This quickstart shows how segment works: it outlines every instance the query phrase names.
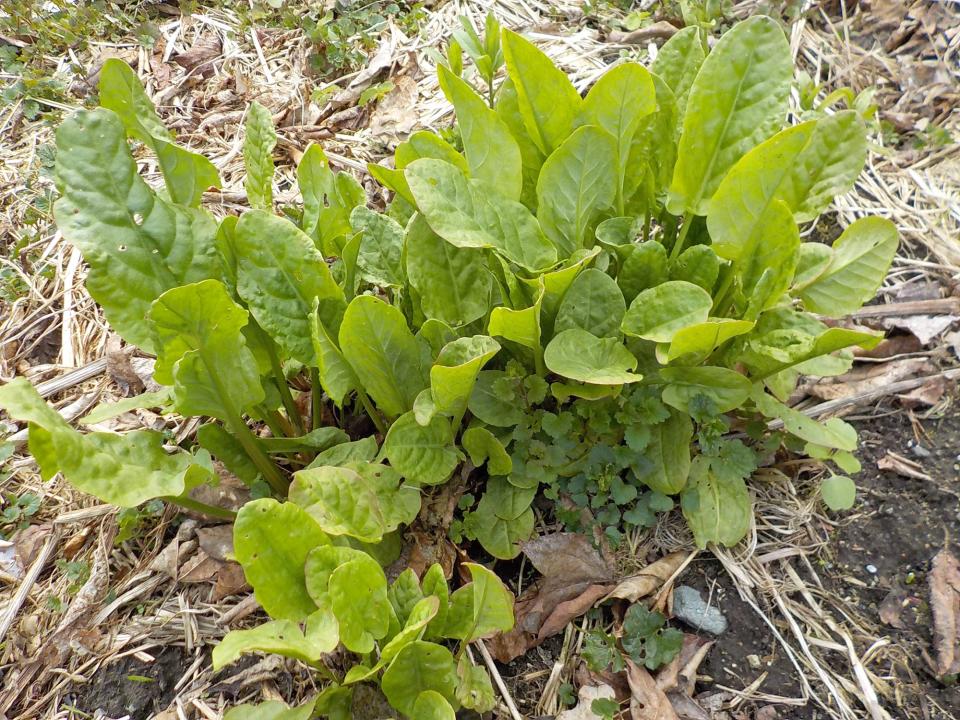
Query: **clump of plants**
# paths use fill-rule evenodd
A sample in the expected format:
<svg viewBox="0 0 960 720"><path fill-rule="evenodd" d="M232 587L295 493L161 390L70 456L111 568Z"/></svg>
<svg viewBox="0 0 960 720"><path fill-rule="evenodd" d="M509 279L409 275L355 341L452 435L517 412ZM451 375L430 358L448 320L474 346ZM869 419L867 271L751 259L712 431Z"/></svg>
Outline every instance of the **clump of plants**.
<svg viewBox="0 0 960 720"><path fill-rule="evenodd" d="M202 192L220 181L211 162L175 144L126 64L110 60L102 71L100 108L72 115L58 129L56 218L63 235L81 250L89 266L87 287L118 334L157 358L153 377L164 389L94 410L95 420L139 406L204 418L195 438L171 447L158 432L78 432L21 379L0 388L0 407L30 426L30 448L46 479L58 474L106 502L130 508L157 498L234 522L234 552L270 621L256 629L231 632L213 654L218 667L247 652L270 651L300 659L330 681L317 699L294 710L271 706L272 718L348 717L357 683L377 683L395 710L414 718L452 718L458 706L486 710L494 705L490 679L465 653L469 643L512 627L512 596L487 565L463 563L464 584L452 591L440 564L418 577L408 568L390 583L383 568L399 557L405 528L422 521L426 500L449 482L460 502L449 535L472 552L509 560L535 531L534 503L572 529L600 528L612 542L678 503L698 546L738 543L753 520L749 482L761 455L788 442L848 473L857 470L855 429L837 418L818 423L785 404L801 375L834 375L851 367L853 346L873 347L879 336L829 324L873 297L897 249L896 229L880 217L857 220L830 245L802 241L798 225L815 219L860 174L866 153L864 122L855 110L827 111L794 125L789 100L794 74L787 39L776 21L758 15L731 28L708 54L701 27L678 32L649 67L624 62L607 71L582 98L564 73L529 41L489 20L483 38L465 32L438 76L457 114L458 146L431 132L417 132L397 147L392 167L371 164L369 172L395 195L385 213L373 211L355 177L331 170L320 146L309 146L296 171L303 203L278 215L272 195L274 131L264 107L250 107L244 151L249 211L217 220L200 206ZM599 636L592 641L598 667L633 659L654 667L676 650L677 635L640 607L630 618L634 631L619 644ZM212 457L250 487L253 498L236 513L197 501L190 490L215 480ZM155 154L167 186L157 192L140 179L131 152L131 139ZM341 646L346 666L334 669L324 658ZM262 717L263 707L235 709L232 718ZM465 69L462 50L477 64Z"/></svg>

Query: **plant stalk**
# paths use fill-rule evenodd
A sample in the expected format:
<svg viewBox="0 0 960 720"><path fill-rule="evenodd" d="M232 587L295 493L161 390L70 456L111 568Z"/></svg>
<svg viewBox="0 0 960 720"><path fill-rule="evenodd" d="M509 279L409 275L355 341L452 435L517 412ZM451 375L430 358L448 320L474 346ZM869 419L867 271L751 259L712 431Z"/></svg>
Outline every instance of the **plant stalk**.
<svg viewBox="0 0 960 720"><path fill-rule="evenodd" d="M685 244L686 238L693 220L694 216L692 213L688 213L684 218L679 234L674 244L669 257L670 260L675 260L682 251Z"/></svg>
<svg viewBox="0 0 960 720"><path fill-rule="evenodd" d="M319 368L310 368L311 392L311 425L314 430L318 429L321 425L322 405L322 387L320 381L319 372Z"/></svg>
<svg viewBox="0 0 960 720"><path fill-rule="evenodd" d="M274 345L271 341L270 343L265 343L270 360L275 382L278 388L282 402L288 417L296 430L298 434L303 434L304 429L303 424L303 420L298 408L293 398Z"/></svg>
<svg viewBox="0 0 960 720"><path fill-rule="evenodd" d="M230 510L220 507L204 503L185 496L164 496L160 499L179 506L185 509L204 514L211 517L233 521L236 519L237 514Z"/></svg>
<svg viewBox="0 0 960 720"><path fill-rule="evenodd" d="M387 431L383 418L372 404L369 398L364 391L358 388L357 393L358 397L366 412L374 423L377 429L381 434L385 435Z"/></svg>

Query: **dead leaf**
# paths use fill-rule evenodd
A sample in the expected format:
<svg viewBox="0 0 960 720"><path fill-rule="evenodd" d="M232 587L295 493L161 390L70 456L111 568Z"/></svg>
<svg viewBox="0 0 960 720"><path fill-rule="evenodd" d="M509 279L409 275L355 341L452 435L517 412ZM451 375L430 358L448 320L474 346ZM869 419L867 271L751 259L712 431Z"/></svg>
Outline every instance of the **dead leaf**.
<svg viewBox="0 0 960 720"><path fill-rule="evenodd" d="M946 547L933 559L931 571L928 577L933 623L934 646L937 658L935 671L939 677L960 673L960 562Z"/></svg>
<svg viewBox="0 0 960 720"><path fill-rule="evenodd" d="M906 591L899 587L891 590L881 603L878 609L878 614L881 621L890 626L899 629L905 629L907 626L901 616L902 612L905 608L908 600L908 595Z"/></svg>
<svg viewBox="0 0 960 720"><path fill-rule="evenodd" d="M242 592L250 588L242 568L238 563L232 562L228 562L223 565L217 574L210 600L216 602L225 598Z"/></svg>
<svg viewBox="0 0 960 720"><path fill-rule="evenodd" d="M204 78L212 76L215 71L214 61L222 55L222 43L218 33L211 33L195 41L190 49L173 57L173 61L191 73Z"/></svg>
<svg viewBox="0 0 960 720"><path fill-rule="evenodd" d="M932 378L919 387L906 393L897 396L901 404L906 407L911 408L921 405L928 406L933 406L940 402L947 389L947 382L945 377L941 375Z"/></svg>
<svg viewBox="0 0 960 720"><path fill-rule="evenodd" d="M86 526L67 540L65 542L62 549L62 553L67 560L71 560L80 552L91 532L91 526Z"/></svg>
<svg viewBox="0 0 960 720"><path fill-rule="evenodd" d="M800 387L801 391L823 400L835 400L864 394L904 379L934 372L938 369L925 358L909 358L857 368L842 375L805 383Z"/></svg>
<svg viewBox="0 0 960 720"><path fill-rule="evenodd" d="M419 91L417 83L411 77L404 75L392 77L394 87L383 97L379 101L371 114L369 125L370 132L374 137L387 136L398 138L408 136L419 120L416 110Z"/></svg>
<svg viewBox="0 0 960 720"><path fill-rule="evenodd" d="M121 347L121 338L116 335L112 335L108 338L106 350L106 368L108 376L120 387L125 396L132 396L144 392L145 385L133 368L131 361L132 355L135 349L131 346Z"/></svg>
<svg viewBox="0 0 960 720"><path fill-rule="evenodd" d="M659 688L653 678L645 668L634 663L627 659L627 677L631 692L630 708L632 720L678 720L677 715L665 693Z"/></svg>
<svg viewBox="0 0 960 720"><path fill-rule="evenodd" d="M698 702L689 696L679 692L671 692L666 694L672 708L680 720L712 720L713 715L705 710Z"/></svg>
<svg viewBox="0 0 960 720"><path fill-rule="evenodd" d="M629 32L615 31L610 32L607 38L609 42L620 44L644 44L654 39L668 39L678 32L678 28L672 24L666 21L659 21L647 26Z"/></svg>
<svg viewBox="0 0 960 720"><path fill-rule="evenodd" d="M677 551L662 558L648 566L640 573L622 580L605 599L618 598L635 602L660 588L677 570L683 564L689 553L682 551Z"/></svg>
<svg viewBox="0 0 960 720"><path fill-rule="evenodd" d="M876 359L890 358L898 355L918 352L923 346L913 334L907 333L896 335L886 338L873 348L869 350L857 347L853 349L854 356Z"/></svg>
<svg viewBox="0 0 960 720"><path fill-rule="evenodd" d="M532 540L521 544L522 551L541 574L549 578L563 579L569 583L584 582L602 583L612 582L615 570L610 561L604 558L587 536L576 533L563 532L540 536Z"/></svg>
<svg viewBox="0 0 960 720"><path fill-rule="evenodd" d="M779 715L775 705L768 705L758 709L755 713L754 720L777 720Z"/></svg>
<svg viewBox="0 0 960 720"><path fill-rule="evenodd" d="M599 716L591 711L591 706L594 701L598 699L615 699L615 692L609 685L599 685L597 686L584 686L579 688L578 695L578 704L574 708L563 711L556 718L556 720L598 720Z"/></svg>
<svg viewBox="0 0 960 720"><path fill-rule="evenodd" d="M928 345L956 322L960 320L960 316L952 315L916 315L903 317L886 318L882 324L889 329L896 328L906 330L916 336L922 345Z"/></svg>
<svg viewBox="0 0 960 720"><path fill-rule="evenodd" d="M0 579L7 582L14 583L18 583L23 577L25 570L17 555L16 546L12 541L0 540Z"/></svg>
<svg viewBox="0 0 960 720"><path fill-rule="evenodd" d="M233 526L228 524L218 526L199 528L197 534L200 548L209 555L219 561L227 561L231 559L233 554Z"/></svg>
<svg viewBox="0 0 960 720"><path fill-rule="evenodd" d="M923 472L923 466L916 462L896 453L888 451L884 457L880 458L877 462L877 469L895 472L897 474L902 476L920 480L931 481L932 479L929 475Z"/></svg>
<svg viewBox="0 0 960 720"><path fill-rule="evenodd" d="M570 621L584 614L599 600L605 596L609 589L609 585L590 585L575 598L558 604L548 616L541 627L537 635L538 643L562 631Z"/></svg>
<svg viewBox="0 0 960 720"><path fill-rule="evenodd" d="M31 567L52 530L50 523L32 525L18 532L11 538L15 546L17 558L24 569Z"/></svg>
<svg viewBox="0 0 960 720"><path fill-rule="evenodd" d="M656 676L656 685L665 692L675 691L693 695L698 669L715 641L705 641L695 634L685 633L681 650L672 661L658 670Z"/></svg>

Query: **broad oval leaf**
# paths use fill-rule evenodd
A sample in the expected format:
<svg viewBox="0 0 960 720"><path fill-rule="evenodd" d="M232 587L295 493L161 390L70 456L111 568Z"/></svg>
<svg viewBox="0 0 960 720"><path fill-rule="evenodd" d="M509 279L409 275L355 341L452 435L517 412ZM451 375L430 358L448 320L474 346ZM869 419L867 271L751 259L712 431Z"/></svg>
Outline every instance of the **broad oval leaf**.
<svg viewBox="0 0 960 720"><path fill-rule="evenodd" d="M639 293L632 302L623 319L621 329L626 334L657 342L670 342L679 331L689 326L705 322L713 304L713 300L709 293L702 288L686 281L668 281Z"/></svg>
<svg viewBox="0 0 960 720"><path fill-rule="evenodd" d="M664 246L655 241L647 241L635 245L631 245L616 279L626 301L632 302L640 292L657 286L667 281L668 277L668 258Z"/></svg>
<svg viewBox="0 0 960 720"><path fill-rule="evenodd" d="M426 426L420 426L412 412L408 412L397 419L391 426L384 441L382 451L392 466L409 482L421 485L436 485L445 482L459 463L460 457L453 441L453 433L448 419L435 414Z"/></svg>
<svg viewBox="0 0 960 720"><path fill-rule="evenodd" d="M690 447L693 436L693 424L688 414L671 409L669 417L664 421L652 427L649 441L643 455L652 463L649 471L639 476L639 480L656 492L666 495L674 495L683 490L687 483L691 460Z"/></svg>
<svg viewBox="0 0 960 720"><path fill-rule="evenodd" d="M229 710L224 717L224 720L310 720L314 713L314 701L310 700L298 707L290 707L279 701L269 701L258 705L246 704L235 707Z"/></svg>
<svg viewBox="0 0 960 720"><path fill-rule="evenodd" d="M500 337L528 348L538 355L542 355L541 340L541 327L540 318L545 289L542 283L535 300L531 306L520 309L513 309L501 306L496 307L491 310L487 328L489 335Z"/></svg>
<svg viewBox="0 0 960 720"><path fill-rule="evenodd" d="M692 85L705 58L704 46L701 40L701 27L694 25L685 28L674 34L660 49L651 66L651 72L660 77L673 92L676 101L678 118L682 121L685 114L687 99Z"/></svg>
<svg viewBox="0 0 960 720"><path fill-rule="evenodd" d="M481 565L474 563L464 563L471 576L471 582L455 591L450 598L450 606L446 630L447 636L469 642L509 631L514 627L514 597L496 574Z"/></svg>
<svg viewBox="0 0 960 720"><path fill-rule="evenodd" d="M504 122L468 84L442 65L438 65L438 78L443 93L454 106L466 157L471 177L482 180L508 199L520 201L523 177L520 148Z"/></svg>
<svg viewBox="0 0 960 720"><path fill-rule="evenodd" d="M743 479L734 475L714 473L709 458L698 456L691 466L689 483L681 498L681 505L685 519L693 532L697 546L702 549L712 542L732 547L748 533L752 517L752 503L748 489Z"/></svg>
<svg viewBox="0 0 960 720"><path fill-rule="evenodd" d="M544 163L537 183L538 219L543 231L556 247L561 258L568 257L576 250L584 247L593 235L593 227L602 211L613 207L616 201L618 185L617 176L611 171L618 166L617 141L609 132L597 126L589 125L576 129Z"/></svg>
<svg viewBox="0 0 960 720"><path fill-rule="evenodd" d="M387 635L392 611L387 595L387 582L382 568L374 559L362 552L356 554L353 559L340 565L330 573L328 591L331 608L340 626L340 639L346 649L357 653L369 653L374 649L376 641Z"/></svg>
<svg viewBox="0 0 960 720"><path fill-rule="evenodd" d="M643 377L633 373L637 366L637 360L626 348L618 338L599 338L580 328L574 328L558 333L544 350L544 360L547 368L558 375L589 384L611 385L637 382Z"/></svg>
<svg viewBox="0 0 960 720"><path fill-rule="evenodd" d="M306 621L306 631L302 630L299 624L289 620L271 621L251 629L230 631L213 650L212 660L215 671L233 662L242 655L254 652L273 653L300 660L309 664L316 663L322 655L333 651L339 643L338 622L330 610L322 609L311 614Z"/></svg>
<svg viewBox="0 0 960 720"><path fill-rule="evenodd" d="M837 317L857 310L865 302L873 297L886 275L898 248L898 233L895 225L888 219L877 217L864 217L851 224L834 243L832 256L826 269L799 293L807 309L833 317Z"/></svg>
<svg viewBox="0 0 960 720"><path fill-rule="evenodd" d="M478 374L486 363L500 350L500 344L488 336L478 335L477 336L460 338L449 343L442 349L430 371L431 391L437 411L452 416L456 425L465 411Z"/></svg>
<svg viewBox="0 0 960 720"><path fill-rule="evenodd" d="M664 403L684 412L689 412L689 405L699 394L712 401L715 412L722 413L732 411L741 406L751 394L751 382L741 374L727 368L709 366L693 367L671 367L660 369L660 376L667 383L662 394Z"/></svg>
<svg viewBox="0 0 960 720"><path fill-rule="evenodd" d="M709 318L707 321L686 327L676 333L664 353L658 346L658 359L665 364L689 355L697 361L702 361L715 349L734 337L748 333L755 326L754 322L729 318Z"/></svg>
<svg viewBox="0 0 960 720"><path fill-rule="evenodd" d="M468 403L468 407L472 414L487 424L499 427L509 427L519 424L523 417L523 407L512 399L504 399L498 392L498 383L508 380L507 372L497 370L488 370L479 373Z"/></svg>
<svg viewBox="0 0 960 720"><path fill-rule="evenodd" d="M412 716L421 720L455 720L456 714L453 707L447 699L441 694L433 690L427 690L420 693L415 700Z"/></svg>
<svg viewBox="0 0 960 720"><path fill-rule="evenodd" d="M365 282L383 287L401 287L405 276L402 256L404 241L404 230L394 219L385 214L375 212L363 205L357 205L350 214L350 222L352 230L361 234L357 263L360 276Z"/></svg>
<svg viewBox="0 0 960 720"><path fill-rule="evenodd" d="M716 46L703 62L690 90L667 207L674 215L689 212L706 215L707 204L728 171L747 151L771 135L786 116L793 71L790 49L783 31L774 19L763 16L755 16L735 25L721 37Z"/></svg>
<svg viewBox="0 0 960 720"><path fill-rule="evenodd" d="M744 251L735 262L734 271L739 278L741 289L757 313L761 312L776 304L787 290L795 274L801 241L798 228L791 212L784 202L774 199L765 208L757 223L751 228L744 247ZM767 299L760 303L755 299L762 294Z"/></svg>
<svg viewBox="0 0 960 720"><path fill-rule="evenodd" d="M450 703L456 702L455 694L456 680L456 667L453 656L449 650L443 646L423 641L415 641L403 648L383 674L381 685L383 691L391 705L401 712L416 718L414 711L416 701L422 692L433 690L438 693Z"/></svg>
<svg viewBox="0 0 960 720"><path fill-rule="evenodd" d="M716 283L720 270L721 262L713 249L706 245L694 245L683 251L674 261L669 264L669 274L671 280L680 280L689 282L698 286L710 293Z"/></svg>
<svg viewBox="0 0 960 720"><path fill-rule="evenodd" d="M621 324L626 310L626 304L622 293L616 281L607 274L599 270L590 268L579 274L566 292L558 310L554 330L558 333L571 328L579 328L600 337L611 336L618 338Z"/></svg>
<svg viewBox="0 0 960 720"><path fill-rule="evenodd" d="M461 443L464 449L469 455L471 461L475 467L481 467L485 461L487 464L487 470L490 475L508 475L512 469L512 459L498 438L486 428L481 426L477 426L466 429L461 438Z"/></svg>
<svg viewBox="0 0 960 720"><path fill-rule="evenodd" d="M851 479L845 476L832 475L821 482L820 490L821 496L829 509L835 511L850 510L856 501L856 485Z"/></svg>
<svg viewBox="0 0 960 720"><path fill-rule="evenodd" d="M308 513L293 503L279 503L274 499L262 498L245 504L240 510L234 525L234 553L254 591L257 600L273 619L303 621L318 609L306 590L305 565L308 554L316 547L330 544L329 538Z"/></svg>
<svg viewBox="0 0 960 720"><path fill-rule="evenodd" d="M289 500L307 511L324 531L331 535L348 535L364 542L378 542L386 532L395 528L387 526L381 507L381 500L375 488L370 486L355 470L343 467L324 466L296 472L289 491Z"/></svg>
<svg viewBox="0 0 960 720"><path fill-rule="evenodd" d="M416 396L427 384L418 344L410 330L401 311L372 296L360 296L351 301L343 317L339 337L341 351L357 377L361 378L365 390L383 412L393 418L411 409Z"/></svg>

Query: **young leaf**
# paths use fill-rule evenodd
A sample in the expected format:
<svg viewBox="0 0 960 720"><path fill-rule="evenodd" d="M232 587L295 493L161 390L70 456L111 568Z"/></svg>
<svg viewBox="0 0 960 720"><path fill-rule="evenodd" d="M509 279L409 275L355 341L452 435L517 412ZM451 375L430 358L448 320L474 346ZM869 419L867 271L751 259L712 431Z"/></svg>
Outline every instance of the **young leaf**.
<svg viewBox="0 0 960 720"><path fill-rule="evenodd" d="M58 227L66 239L80 249L90 269L86 279L86 289L104 309L108 321L123 338L149 352L155 350L150 329L143 321L153 300L170 288L220 275L219 259L214 244L217 225L208 213L170 203L157 196L139 176L126 141L123 125L114 113L104 109L79 112L65 119L57 130L56 186L61 196L53 207Z"/></svg>
<svg viewBox="0 0 960 720"><path fill-rule="evenodd" d="M686 327L676 333L665 352L658 347L657 354L658 360L665 364L689 355L698 362L702 361L714 350L732 338L748 333L754 326L754 322L729 318L709 318L707 321Z"/></svg>
<svg viewBox="0 0 960 720"><path fill-rule="evenodd" d="M674 34L661 48L651 66L651 72L660 77L673 92L676 102L678 118L682 121L684 116L689 92L705 58L704 46L700 39L701 29L696 26L689 26Z"/></svg>
<svg viewBox="0 0 960 720"><path fill-rule="evenodd" d="M465 521L466 528L494 558L508 560L516 557L520 551L519 543L530 538L533 532L535 517L530 504L536 489L528 490L515 488L502 478L493 478L500 483L488 482L488 490L479 503L477 508ZM490 489L497 487L504 488L503 492L494 492ZM504 499L508 500L507 506L500 503ZM512 517L502 517L498 512L504 514ZM523 508L515 515L518 507Z"/></svg>
<svg viewBox="0 0 960 720"><path fill-rule="evenodd" d="M474 466L479 467L487 461L487 469L490 475L509 475L512 470L512 460L503 445L494 434L484 427L477 426L467 429L463 434L461 440L462 445L469 455Z"/></svg>
<svg viewBox="0 0 960 720"><path fill-rule="evenodd" d="M254 652L275 653L311 664L316 663L324 654L332 652L339 643L338 625L335 616L328 610L317 610L306 619L306 633L301 629L299 624L288 620L271 621L248 630L236 630L229 632L214 649L212 655L213 666L216 671L233 662L242 655Z"/></svg>
<svg viewBox="0 0 960 720"><path fill-rule="evenodd" d="M224 720L310 720L314 712L314 701L310 700L302 705L292 708L279 701L270 701L257 705L245 704L230 709L225 715Z"/></svg>
<svg viewBox="0 0 960 720"><path fill-rule="evenodd" d="M123 507L134 507L155 497L178 496L207 477L207 470L195 464L194 457L184 452L169 454L162 447L163 437L160 433L143 430L120 435L112 433L93 433L82 435L68 425L60 415L44 401L31 384L23 378L16 378L0 388L0 406L13 418L30 423L29 436L30 450L40 466L42 479L49 480L58 472L80 490L94 495L105 502Z"/></svg>
<svg viewBox="0 0 960 720"><path fill-rule="evenodd" d="M318 245L321 251L330 256L338 256L342 249L344 236L351 232L350 212L366 201L364 188L348 173L334 173L330 168L326 155L319 146L311 143L305 152L297 168L297 178L303 201L303 213L300 226Z"/></svg>
<svg viewBox="0 0 960 720"><path fill-rule="evenodd" d="M520 201L522 187L522 163L520 149L505 123L473 90L468 84L441 65L438 69L439 82L445 96L454 105L471 177L482 180L509 200Z"/></svg>
<svg viewBox="0 0 960 720"><path fill-rule="evenodd" d="M250 208L272 211L273 203L272 187L274 170L274 164L272 155L277 139L271 114L266 108L255 101L249 105L245 126L245 134L243 152L246 175L244 182Z"/></svg>
<svg viewBox="0 0 960 720"><path fill-rule="evenodd" d="M491 310L487 329L490 335L500 337L528 348L532 350L538 357L542 356L541 339L540 313L544 295L544 287L542 282L532 306L521 309L513 309L501 306L496 307Z"/></svg>
<svg viewBox="0 0 960 720"><path fill-rule="evenodd" d="M325 393L338 407L342 407L344 399L349 392L361 386L353 370L319 318L318 309L319 301L315 299L312 310L308 317L310 336L313 346L321 385Z"/></svg>
<svg viewBox="0 0 960 720"><path fill-rule="evenodd" d="M547 346L544 352L544 361L548 369L557 374L567 378L590 384L611 385L637 382L643 377L633 373L637 366L637 360L622 343L619 338L600 338L580 328L574 328L558 333Z"/></svg>
<svg viewBox="0 0 960 720"><path fill-rule="evenodd" d="M506 259L532 271L540 270L553 264L557 258L556 249L539 228L536 218L521 204L499 195L480 180L468 180L464 173L449 163L432 159L419 159L405 169L406 178L417 204L432 229L446 241L460 248L492 248Z"/></svg>
<svg viewBox="0 0 960 720"><path fill-rule="evenodd" d="M820 489L821 496L829 509L835 511L850 510L856 501L856 485L851 479L845 476L832 475L822 481Z"/></svg>
<svg viewBox="0 0 960 720"><path fill-rule="evenodd" d="M450 606L446 630L448 636L469 642L511 630L514 624L514 597L504 585L497 575L481 565L473 563L465 563L473 581L455 591L450 598Z"/></svg>
<svg viewBox="0 0 960 720"><path fill-rule="evenodd" d="M338 621L340 629L340 639L346 649L357 653L369 653L374 649L376 641L387 635L392 611L387 595L387 581L381 566L367 554L360 552L350 560L340 565L330 574L328 590L331 608Z"/></svg>
<svg viewBox="0 0 960 720"><path fill-rule="evenodd" d="M677 280L689 282L702 288L710 293L716 283L719 274L721 262L713 249L705 245L695 245L686 249L673 261L669 265L669 272L670 280Z"/></svg>
<svg viewBox="0 0 960 720"><path fill-rule="evenodd" d="M890 220L878 217L863 217L851 224L834 243L832 257L826 269L820 276L801 291L800 296L807 309L835 317L855 311L865 302L874 296L895 256L898 244L898 235L896 227Z"/></svg>
<svg viewBox="0 0 960 720"><path fill-rule="evenodd" d="M496 702L490 677L485 668L472 664L467 656L463 654L458 661L457 672L459 682L456 691L456 695L462 706L474 710L479 713L489 712L495 707Z"/></svg>
<svg viewBox="0 0 960 720"><path fill-rule="evenodd" d="M749 492L742 478L734 474L716 474L709 459L703 456L697 456L691 467L688 485L681 498L681 504L684 516L693 533L697 546L702 549L712 542L727 546L733 546L745 536L749 529L752 517L752 504Z"/></svg>
<svg viewBox="0 0 960 720"><path fill-rule="evenodd" d="M624 194L626 202L625 210L635 214L650 214L656 211L654 206L659 195L670 183L673 175L677 154L676 137L678 133L678 122L682 119L678 114L677 102L672 90L657 74L651 74L654 85L657 105L656 112L643 118L631 146L627 167Z"/></svg>
<svg viewBox="0 0 960 720"><path fill-rule="evenodd" d="M560 257L568 257L573 251L584 247L592 237L592 228L602 211L615 205L617 195L618 179L612 170L618 166L617 141L609 132L597 126L587 125L575 130L544 163L537 184L538 218L543 231L556 247Z"/></svg>
<svg viewBox="0 0 960 720"><path fill-rule="evenodd" d="M508 377L504 371L496 370L479 372L467 406L472 414L487 424L499 427L510 427L520 423L524 415L524 407L516 402L504 399L496 391L497 383Z"/></svg>
<svg viewBox="0 0 960 720"><path fill-rule="evenodd" d="M343 466L349 463L360 462L372 462L376 456L379 448L375 436L369 436L359 440L343 443L332 447L318 454L306 469L327 466Z"/></svg>
<svg viewBox="0 0 960 720"><path fill-rule="evenodd" d="M518 94L512 82L508 76L502 83L499 89L495 108L498 115L505 123L520 148L522 168L522 189L520 201L532 211L536 212L536 185L545 157L528 133L520 110Z"/></svg>
<svg viewBox="0 0 960 720"><path fill-rule="evenodd" d="M668 281L639 293L632 302L623 319L621 329L625 334L659 342L670 342L677 333L684 328L706 321L713 303L711 295L697 285L683 281Z"/></svg>
<svg viewBox="0 0 960 720"><path fill-rule="evenodd" d="M561 265L558 269L543 273L536 279L518 277L522 285L526 286L528 294L533 299L542 293L541 314L541 324L544 335L551 336L558 307L568 289L578 275L593 263L601 251L601 247L593 247L592 249L577 251Z"/></svg>
<svg viewBox="0 0 960 720"><path fill-rule="evenodd" d="M315 299L319 299L319 315L325 327L337 329L345 307L344 293L330 275L327 264L309 237L284 218L255 210L243 214L236 227L235 242L238 258L237 290L257 321L276 341L289 356L311 367L316 367L318 362L311 336L311 320Z"/></svg>
<svg viewBox="0 0 960 720"><path fill-rule="evenodd" d="M443 646L422 641L416 641L404 647L383 674L381 685L383 691L392 707L412 717L422 717L416 714L416 703L419 696L426 691L435 691L450 703L456 702L456 667L453 656L449 650Z"/></svg>
<svg viewBox="0 0 960 720"><path fill-rule="evenodd" d="M416 396L428 383L422 366L419 347L402 314L399 310L372 296L359 296L352 301L344 314L339 335L340 347L345 358L363 384L365 390L385 414L394 418L412 408Z"/></svg>
<svg viewBox="0 0 960 720"><path fill-rule="evenodd" d="M616 281L622 292L626 301L631 302L643 291L665 283L668 279L667 269L668 263L667 253L663 245L655 241L649 241L629 246L627 255L617 276Z"/></svg>
<svg viewBox="0 0 960 720"><path fill-rule="evenodd" d="M782 420L787 431L808 442L825 447L845 451L854 451L857 446L857 434L854 428L839 418L831 418L823 423L818 422L800 412L789 407L766 394L760 386L754 386L752 397L760 413L769 418L778 418Z"/></svg>
<svg viewBox="0 0 960 720"><path fill-rule="evenodd" d="M751 229L750 235L745 237L744 250L735 261L734 270L740 281L740 285L744 295L752 300L762 291L767 300L762 303L753 302L753 307L762 312L778 302L789 287L795 273L799 254L800 240L799 231L792 214L786 204L774 198L766 207L757 222ZM763 280L765 272L768 279Z"/></svg>
<svg viewBox="0 0 960 720"><path fill-rule="evenodd" d="M697 395L703 395L713 401L716 412L721 413L732 411L741 406L751 394L751 382L743 375L727 368L707 366L698 367L667 367L660 370L660 376L666 383L663 392L663 402L683 412L689 412L689 404Z"/></svg>
<svg viewBox="0 0 960 720"><path fill-rule="evenodd" d="M421 426L411 412L400 416L391 426L384 441L382 451L392 466L409 482L421 485L436 485L445 482L456 467L460 458L454 442L449 420L440 416L434 416L426 426Z"/></svg>
<svg viewBox="0 0 960 720"><path fill-rule="evenodd" d="M259 471L236 438L224 429L222 425L216 422L210 422L198 428L197 433L197 440L200 445L223 463L225 467L247 485L253 485L259 477Z"/></svg>
<svg viewBox="0 0 960 720"><path fill-rule="evenodd" d="M136 409L147 408L160 408L167 409L171 401L171 394L169 388L163 388L154 392L145 392L132 397L124 398L119 401L99 404L77 421L79 424L88 425L98 424Z"/></svg>
<svg viewBox="0 0 960 720"><path fill-rule="evenodd" d="M309 514L293 503L279 503L274 499L265 498L249 502L240 509L234 525L234 553L253 589L258 602L273 619L302 622L318 608L307 592L304 568L308 554L316 547L330 544L330 540Z"/></svg>
<svg viewBox="0 0 960 720"><path fill-rule="evenodd" d="M128 135L144 143L156 154L169 196L174 203L191 207L199 207L203 192L210 187L220 187L221 182L217 169L206 157L189 151L174 144L172 135L157 117L153 103L149 99L134 72L126 62L117 58L108 58L100 70L99 91L100 105L116 114L123 124Z"/></svg>
<svg viewBox="0 0 960 720"><path fill-rule="evenodd" d="M667 201L668 210L677 215L686 212L704 215L710 200L727 171L750 149L768 137L785 118L793 72L789 46L780 25L770 17L754 16L728 30L702 64L690 91L679 144L677 162Z"/></svg>
<svg viewBox="0 0 960 720"><path fill-rule="evenodd" d="M509 77L516 91L519 110L526 130L537 147L545 156L549 156L572 132L582 104L581 97L565 73L556 67L550 59L532 43L505 27L502 32L502 47Z"/></svg>
<svg viewBox="0 0 960 720"><path fill-rule="evenodd" d="M489 307L492 284L492 279L487 269L483 251L466 247L456 247L436 234L427 223L423 216L418 213L409 222L406 232L406 266L410 284L419 293L421 308L428 318L437 319L454 326L462 326L485 315Z"/></svg>
<svg viewBox="0 0 960 720"><path fill-rule="evenodd" d="M499 343L487 336L478 336L459 338L443 347L430 371L431 393L438 412L452 416L456 425L465 411L478 374L483 367L500 349Z"/></svg>
<svg viewBox="0 0 960 720"><path fill-rule="evenodd" d="M652 427L649 441L644 455L650 462L649 470L639 475L639 480L656 492L666 495L674 495L683 490L687 483L691 460L690 447L693 435L693 425L688 413L671 410L668 419Z"/></svg>

